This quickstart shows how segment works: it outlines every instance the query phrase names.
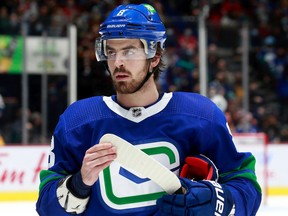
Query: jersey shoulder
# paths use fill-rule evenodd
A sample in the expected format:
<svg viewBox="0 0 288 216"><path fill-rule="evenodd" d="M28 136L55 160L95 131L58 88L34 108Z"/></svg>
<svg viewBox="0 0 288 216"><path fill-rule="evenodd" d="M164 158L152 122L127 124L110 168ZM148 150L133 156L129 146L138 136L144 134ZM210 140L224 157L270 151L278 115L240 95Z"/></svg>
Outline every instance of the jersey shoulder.
<svg viewBox="0 0 288 216"><path fill-rule="evenodd" d="M68 128L74 128L74 127L89 123L99 119L104 118L110 114L107 113L111 113L107 108L107 107L103 101L103 96L94 96L96 97L85 98L87 99L82 99L73 103L69 106L67 108L61 116L61 118L65 120L65 123Z"/></svg>
<svg viewBox="0 0 288 216"><path fill-rule="evenodd" d="M173 100L171 101L176 112L180 112L184 114L197 116L208 119L212 119L214 115L223 115L222 111L218 108L216 104L214 103L208 98L202 95L196 93L182 92L174 92L173 95Z"/></svg>

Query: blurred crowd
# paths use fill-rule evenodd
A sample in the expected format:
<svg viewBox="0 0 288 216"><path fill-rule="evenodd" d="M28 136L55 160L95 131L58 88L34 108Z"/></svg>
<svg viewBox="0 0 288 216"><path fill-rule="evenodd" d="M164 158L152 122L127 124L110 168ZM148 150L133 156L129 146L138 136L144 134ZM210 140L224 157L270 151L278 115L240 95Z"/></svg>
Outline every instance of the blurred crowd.
<svg viewBox="0 0 288 216"><path fill-rule="evenodd" d="M184 91L199 92L199 61L198 38L198 16L202 13L206 3L210 2L209 13L206 20L207 27L208 47L208 97L215 101L225 113L232 132L245 133L266 132L271 143L288 143L288 58L287 54L288 34L288 0L214 0L209 1L201 0L149 0L145 1L129 0L59 0L40 1L36 0L7 0L0 2L0 35L21 35L23 23L28 25L28 35L41 36L45 32L48 36L59 37L67 37L67 26L74 23L77 27L77 56L78 100L95 95L109 95L114 93L109 75L101 63L96 62L94 51L94 42L98 35L99 25L116 5L123 3L149 3L156 8L167 28L168 39L166 43L167 65L165 73L160 76L159 91ZM15 85L15 76L0 74L0 93L3 97L6 105L1 111L0 122L0 130L7 143L21 143L21 137L21 99L17 89L21 85ZM52 133L59 116L68 105L63 102L67 93L65 78L57 76L49 78L48 92L49 104L49 114L48 134ZM39 133L41 126L41 109L35 104L40 94L30 93L29 128L29 142L33 143L42 142ZM249 50L249 84L248 89L243 89L242 57L243 51L240 30L248 26L250 39ZM245 91L249 91L249 110L245 110L243 106L243 99ZM31 84L39 82L38 78L33 78Z"/></svg>

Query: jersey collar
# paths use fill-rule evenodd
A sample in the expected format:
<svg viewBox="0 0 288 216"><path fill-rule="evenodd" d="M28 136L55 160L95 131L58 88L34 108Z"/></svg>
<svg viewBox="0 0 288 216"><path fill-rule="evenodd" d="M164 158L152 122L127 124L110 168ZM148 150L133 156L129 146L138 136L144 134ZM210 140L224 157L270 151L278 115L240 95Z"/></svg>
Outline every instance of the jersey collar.
<svg viewBox="0 0 288 216"><path fill-rule="evenodd" d="M136 123L138 123L162 111L167 105L171 99L172 97L172 92L170 93L164 93L162 98L152 105L147 107L132 107L128 109L126 109L121 106L115 101L113 100L113 96L110 97L104 96L103 99L104 102L110 110L124 118L125 118Z"/></svg>

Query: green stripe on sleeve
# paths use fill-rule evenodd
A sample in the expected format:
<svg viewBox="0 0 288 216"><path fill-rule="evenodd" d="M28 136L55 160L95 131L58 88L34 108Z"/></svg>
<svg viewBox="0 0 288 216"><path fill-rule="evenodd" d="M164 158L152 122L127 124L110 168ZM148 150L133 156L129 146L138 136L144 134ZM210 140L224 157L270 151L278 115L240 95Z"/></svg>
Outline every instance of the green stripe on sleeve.
<svg viewBox="0 0 288 216"><path fill-rule="evenodd" d="M237 177L245 178L249 179L257 190L260 192L262 191L260 186L257 180L257 178L255 174L255 168L256 160L254 156L252 155L245 160L244 160L241 166L230 172L224 173L220 175L220 179L223 178L224 178L229 175L232 175L223 182L224 183L232 179L239 178ZM235 174L232 174L233 173Z"/></svg>
<svg viewBox="0 0 288 216"><path fill-rule="evenodd" d="M49 182L61 179L66 176L65 175L66 173L61 174L48 170L42 170L40 173L40 180L41 182L39 186L39 191L41 191L44 186Z"/></svg>

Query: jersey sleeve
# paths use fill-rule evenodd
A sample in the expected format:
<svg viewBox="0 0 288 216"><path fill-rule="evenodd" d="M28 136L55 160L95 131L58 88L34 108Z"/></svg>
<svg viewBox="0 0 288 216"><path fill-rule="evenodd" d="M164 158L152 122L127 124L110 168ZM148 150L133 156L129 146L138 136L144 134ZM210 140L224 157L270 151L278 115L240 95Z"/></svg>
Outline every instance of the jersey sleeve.
<svg viewBox="0 0 288 216"><path fill-rule="evenodd" d="M225 185L229 190L232 193L235 205L235 216L250 215L256 215L257 212L261 203L261 201L262 195L260 191L256 189L253 183L250 179L244 178L234 178L236 179L232 179L226 183L225 184Z"/></svg>
<svg viewBox="0 0 288 216"><path fill-rule="evenodd" d="M255 215L261 203L261 187L259 186L255 172L255 165L256 161L254 156L249 152L238 152L233 141L233 138L226 120L225 116L221 110L216 107L215 106L214 111L213 119L210 125L211 130L202 133L203 139L206 139L207 143L201 145L203 149L202 150L208 154L207 156L215 163L219 170L219 183L227 185L234 197L236 206L236 215Z"/></svg>
<svg viewBox="0 0 288 216"><path fill-rule="evenodd" d="M51 151L49 157L49 166L48 170L42 170L40 174L40 179L39 196L37 201L36 208L37 212L42 216L49 216L53 215L62 216L70 215L60 206L56 193L57 188L60 180L64 178L68 175L75 174L81 167L81 163L85 150L78 147L79 140L82 138L77 132L72 135L67 130L67 126L65 123L65 115L60 117L60 119L55 129L53 137L51 144ZM77 152L75 155L75 150Z"/></svg>

